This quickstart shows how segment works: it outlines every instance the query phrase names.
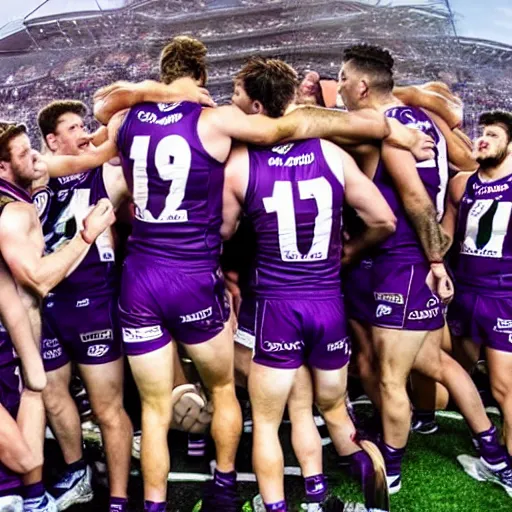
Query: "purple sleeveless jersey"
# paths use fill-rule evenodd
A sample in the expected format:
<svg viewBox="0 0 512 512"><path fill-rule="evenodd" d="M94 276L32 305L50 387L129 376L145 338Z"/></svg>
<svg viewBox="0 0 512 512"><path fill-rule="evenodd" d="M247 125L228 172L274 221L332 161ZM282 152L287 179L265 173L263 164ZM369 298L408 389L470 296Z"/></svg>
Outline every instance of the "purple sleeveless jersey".
<svg viewBox="0 0 512 512"><path fill-rule="evenodd" d="M344 181L342 169L331 169L324 157L319 139L305 141L266 148L250 148L250 173L245 202L245 210L254 227L257 241L256 263L251 287L257 295L265 297L295 297L297 292L313 295L340 295L340 266L342 245L341 236L341 219L344 196Z"/></svg>
<svg viewBox="0 0 512 512"><path fill-rule="evenodd" d="M204 149L197 132L198 120L202 110L202 106L189 102L168 104L146 103L137 105L130 110L118 134L118 146L126 179L133 196L136 214L132 234L128 242L128 253L168 260L181 269L211 269L218 267L221 248L220 228L222 221L222 193L224 174L223 164L212 158Z"/></svg>
<svg viewBox="0 0 512 512"><path fill-rule="evenodd" d="M33 199L42 222L46 249L46 253L52 253L75 236L77 232L82 226L82 222L92 205L102 198L108 198L103 179L102 167L89 172L80 174L50 179L49 184L46 188L35 193ZM83 294L110 292L116 287L116 275L114 249L110 233L107 231L98 238L77 268L52 291L57 294L65 296Z"/></svg>
<svg viewBox="0 0 512 512"><path fill-rule="evenodd" d="M490 182L482 181L478 173L474 173L468 180L459 208L455 239L454 269L457 284L480 288L485 290L484 296L494 293L511 295L512 289L512 175Z"/></svg>
<svg viewBox="0 0 512 512"><path fill-rule="evenodd" d="M409 128L418 129L431 136L435 142L435 158L429 161L417 162L416 167L420 177L438 213L438 220L441 220L444 213L447 187L449 177L448 172L448 165L447 148L445 139L428 115L418 108L405 106L391 108L385 112L387 117L396 119ZM386 171L382 161L380 161L374 179L375 183L389 204L397 218L397 225L395 233L385 240L379 248L379 252L398 256L405 260L420 261L425 258L420 242L414 227L410 221L391 177Z"/></svg>

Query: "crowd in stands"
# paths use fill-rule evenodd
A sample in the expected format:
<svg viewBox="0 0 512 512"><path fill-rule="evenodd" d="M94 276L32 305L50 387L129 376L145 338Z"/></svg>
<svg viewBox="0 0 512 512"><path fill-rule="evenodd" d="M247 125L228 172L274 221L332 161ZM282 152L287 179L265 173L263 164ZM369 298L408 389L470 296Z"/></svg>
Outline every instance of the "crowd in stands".
<svg viewBox="0 0 512 512"><path fill-rule="evenodd" d="M461 44L452 36L447 17L408 7L373 7L355 2L328 2L324 0L309 0L299 5L282 0L270 0L264 3L247 0L235 2L238 6L250 7L250 17L239 8L217 11L206 9L213 6L222 7L224 2L198 0L158 0L140 8L110 12L102 16L86 19L67 20L30 29L38 48L21 54L0 57L0 118L15 118L34 126L36 112L52 99L68 97L80 99L89 104L93 93L97 88L119 79L135 81L158 76L158 52L170 38L180 33L192 35L201 39L208 45L211 62L209 78L214 96L221 102L229 99L232 86L231 78L242 65L243 58L260 52L285 59L301 72L312 68L327 78L336 78L342 47L364 40L387 46L395 56L398 81L408 84L440 79L449 83L463 97L466 107L465 122L470 133L480 111L492 106L512 110L512 79L502 69L512 69L512 51L473 44ZM173 23L172 15L180 15Z"/></svg>

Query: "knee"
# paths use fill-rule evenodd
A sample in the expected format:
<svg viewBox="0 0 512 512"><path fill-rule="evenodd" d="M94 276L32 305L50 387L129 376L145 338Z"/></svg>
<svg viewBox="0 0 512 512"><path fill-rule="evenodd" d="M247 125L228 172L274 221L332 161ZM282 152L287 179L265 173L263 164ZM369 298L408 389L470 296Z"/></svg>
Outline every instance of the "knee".
<svg viewBox="0 0 512 512"><path fill-rule="evenodd" d="M315 404L322 414L327 419L330 413L336 410L341 407L343 407L345 403L346 393L323 393L316 396Z"/></svg>
<svg viewBox="0 0 512 512"><path fill-rule="evenodd" d="M122 404L118 402L112 403L102 403L97 405L91 404L94 415L99 425L103 427L107 427L118 428L121 422L124 411Z"/></svg>
<svg viewBox="0 0 512 512"><path fill-rule="evenodd" d="M43 400L46 411L51 415L58 415L73 403L68 386L66 383L60 381L56 382L49 381L43 392Z"/></svg>
<svg viewBox="0 0 512 512"><path fill-rule="evenodd" d="M512 386L510 382L508 382L504 379L492 379L491 384L491 389L493 396L499 404L503 407L503 405L508 399L512 398L510 394L512 390Z"/></svg>
<svg viewBox="0 0 512 512"><path fill-rule="evenodd" d="M406 393L406 386L404 381L393 376L385 376L385 375L380 378L379 386L381 394L385 397L397 397L402 394Z"/></svg>

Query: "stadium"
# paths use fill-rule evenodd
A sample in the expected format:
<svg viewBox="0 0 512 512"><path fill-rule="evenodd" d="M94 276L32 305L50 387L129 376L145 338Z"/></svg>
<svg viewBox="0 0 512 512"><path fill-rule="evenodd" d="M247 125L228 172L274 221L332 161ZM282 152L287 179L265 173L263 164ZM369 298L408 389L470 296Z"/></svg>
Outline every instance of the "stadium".
<svg viewBox="0 0 512 512"><path fill-rule="evenodd" d="M448 0L387 1L373 0L84 0L77 2L46 0L19 19L10 21L0 28L0 119L26 123L33 148L42 149L38 134L37 113L55 99L78 99L91 108L96 89L120 80L138 82L149 78L158 79L160 50L176 35L188 35L200 39L208 48L208 90L219 106L230 103L233 90L233 77L250 57L256 55L281 59L293 66L302 77L312 69L323 79L337 80L344 48L363 41L389 48L395 59L397 84L406 85L435 81L445 82L464 102L462 129L472 138L477 135L479 114L483 111L496 109L512 112L512 44L458 34L456 17ZM391 510L399 512L436 512L505 511L511 508L510 499L502 488L473 480L462 471L456 456L474 452L469 431L459 411L450 403L447 410L438 412L439 432L426 436L412 433L404 465L405 488L391 500ZM169 436L172 453L172 471L169 475L169 511L186 512L193 510L201 496L201 487L212 475L213 446L208 445L206 457L195 459L187 456L187 434L173 431ZM96 467L94 502L69 508L78 512L107 510L108 487L99 431L91 420L83 428L87 459ZM338 466L335 451L323 425L319 425L324 447L324 463L331 488L345 500L358 503L364 501L357 482ZM249 429L243 436L237 459L241 496L245 502L244 511L252 510L250 503L258 488L251 464L252 437ZM289 421L279 431L285 454L286 491L294 507L299 505L302 491L299 466L291 447ZM134 449L129 490L131 511L141 511L140 446ZM493 421L501 425L501 416L489 391L488 376L482 371L474 373L474 379ZM50 480L57 476L63 463L57 444L49 440L45 448L47 465L45 477ZM349 391L358 417L367 418L371 413L369 401L357 400L363 392L355 380ZM99 127L90 108L85 120L91 131ZM139 414L138 405L125 404L135 414Z"/></svg>

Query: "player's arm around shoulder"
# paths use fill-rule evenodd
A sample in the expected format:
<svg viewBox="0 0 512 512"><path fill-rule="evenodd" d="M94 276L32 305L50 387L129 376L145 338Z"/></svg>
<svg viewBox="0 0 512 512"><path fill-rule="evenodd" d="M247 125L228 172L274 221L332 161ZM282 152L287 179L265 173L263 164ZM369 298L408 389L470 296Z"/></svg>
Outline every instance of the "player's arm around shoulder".
<svg viewBox="0 0 512 512"><path fill-rule="evenodd" d="M459 206L469 178L474 173L464 172L460 172L450 180L448 191L448 195L446 209L442 221L442 227L446 234L453 240L456 227Z"/></svg>
<svg viewBox="0 0 512 512"><path fill-rule="evenodd" d="M233 148L226 164L225 169L225 177L223 193L223 223L221 229L221 234L224 239L228 239L232 237L236 231L242 211L249 180L249 155L247 147L241 144L237 144Z"/></svg>

